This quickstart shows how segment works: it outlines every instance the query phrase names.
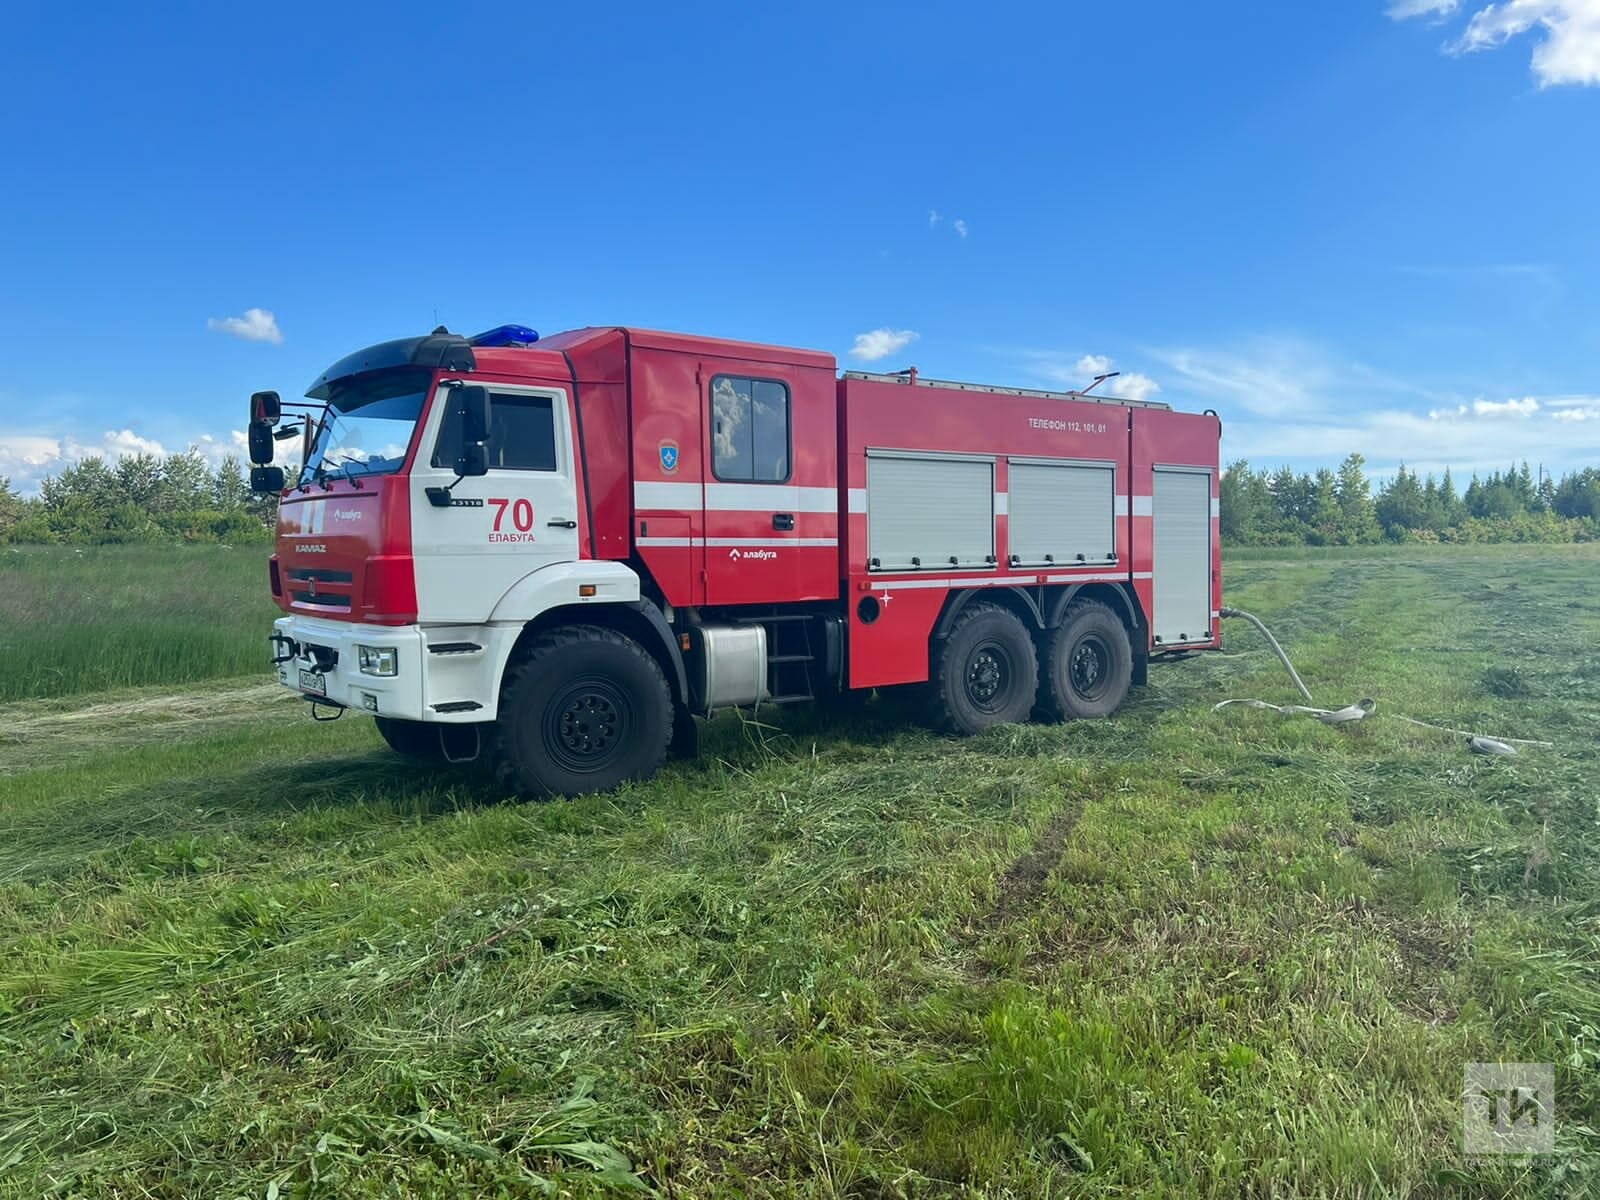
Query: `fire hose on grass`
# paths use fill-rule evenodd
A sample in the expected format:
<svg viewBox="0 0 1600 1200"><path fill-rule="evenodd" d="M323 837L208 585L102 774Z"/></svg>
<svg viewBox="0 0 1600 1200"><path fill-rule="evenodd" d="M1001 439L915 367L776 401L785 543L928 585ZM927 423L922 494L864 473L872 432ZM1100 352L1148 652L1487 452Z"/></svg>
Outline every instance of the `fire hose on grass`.
<svg viewBox="0 0 1600 1200"><path fill-rule="evenodd" d="M1261 633L1284 666L1306 703L1302 705L1279 705L1252 698L1228 699L1214 705L1212 711L1216 712L1233 705L1240 705L1277 712L1282 715L1309 715L1326 724L1339 725L1363 720L1374 712L1376 705L1372 698L1364 698L1342 708L1331 710L1315 706L1312 695L1287 655L1265 624L1252 614L1236 608L1225 607L1220 610L1221 617L1245 619ZM1468 749L1473 753L1515 757L1518 745L1552 748L1553 742L1484 735L1434 724L1395 713L1397 719L1422 728L1466 738Z"/></svg>

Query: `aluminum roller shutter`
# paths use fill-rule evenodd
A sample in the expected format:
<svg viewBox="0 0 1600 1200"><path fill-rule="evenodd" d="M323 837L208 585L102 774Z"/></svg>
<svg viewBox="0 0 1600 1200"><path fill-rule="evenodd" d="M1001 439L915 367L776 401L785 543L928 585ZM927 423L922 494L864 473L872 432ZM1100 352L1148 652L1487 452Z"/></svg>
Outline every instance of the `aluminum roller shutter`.
<svg viewBox="0 0 1600 1200"><path fill-rule="evenodd" d="M1153 500L1153 633L1163 646L1189 641L1208 641L1211 635L1211 477L1209 472L1156 467L1154 471Z"/></svg>
<svg viewBox="0 0 1600 1200"><path fill-rule="evenodd" d="M994 467L991 461L868 452L867 480L868 544L869 565L878 570L980 568L992 565L994 553Z"/></svg>
<svg viewBox="0 0 1600 1200"><path fill-rule="evenodd" d="M1111 464L1045 463L1034 461L1013 461L1009 464L1008 511L1009 553L1019 564L1074 563L1080 560L1101 563L1111 561L1115 552L1115 470Z"/></svg>

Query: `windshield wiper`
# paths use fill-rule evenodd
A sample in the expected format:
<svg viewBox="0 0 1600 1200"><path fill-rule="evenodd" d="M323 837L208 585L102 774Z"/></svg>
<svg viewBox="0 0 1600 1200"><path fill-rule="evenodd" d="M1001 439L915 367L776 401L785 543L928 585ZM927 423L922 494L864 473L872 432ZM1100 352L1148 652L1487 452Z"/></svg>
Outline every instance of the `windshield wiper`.
<svg viewBox="0 0 1600 1200"><path fill-rule="evenodd" d="M363 475L372 473L372 468L369 460L365 460L350 458L341 458L338 465L344 468L343 475L348 480L352 480L350 473L350 467L361 466Z"/></svg>
<svg viewBox="0 0 1600 1200"><path fill-rule="evenodd" d="M371 473L371 468L364 460L342 457L331 460L325 457L319 464L313 475L313 480L318 481L336 476L327 469L330 465L336 468L341 468L339 475L347 480L353 481L353 477L349 474L349 469L354 466L363 466L362 474Z"/></svg>

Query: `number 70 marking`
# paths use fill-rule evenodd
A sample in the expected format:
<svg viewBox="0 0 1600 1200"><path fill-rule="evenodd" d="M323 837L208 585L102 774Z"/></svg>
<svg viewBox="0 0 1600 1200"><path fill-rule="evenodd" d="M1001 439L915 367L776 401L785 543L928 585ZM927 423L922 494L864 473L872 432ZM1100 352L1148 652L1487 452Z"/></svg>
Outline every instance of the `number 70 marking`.
<svg viewBox="0 0 1600 1200"><path fill-rule="evenodd" d="M495 508L493 528L494 532L501 532L507 508L511 511L512 524L518 532L530 532L534 524L535 514L533 503L524 496L514 499L502 497L492 497L487 499L487 503Z"/></svg>

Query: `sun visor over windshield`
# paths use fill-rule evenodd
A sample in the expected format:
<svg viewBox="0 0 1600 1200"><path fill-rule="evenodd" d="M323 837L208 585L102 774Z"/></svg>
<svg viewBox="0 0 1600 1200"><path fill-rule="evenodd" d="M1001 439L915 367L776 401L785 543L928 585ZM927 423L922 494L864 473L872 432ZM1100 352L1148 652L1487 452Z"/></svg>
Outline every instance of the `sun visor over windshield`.
<svg viewBox="0 0 1600 1200"><path fill-rule="evenodd" d="M446 333L436 333L431 335L393 340L373 345L342 358L321 374L305 393L310 399L330 400L335 385L340 381L367 372L403 366L420 366L428 368L470 372L475 369L476 361L471 344L463 336Z"/></svg>

